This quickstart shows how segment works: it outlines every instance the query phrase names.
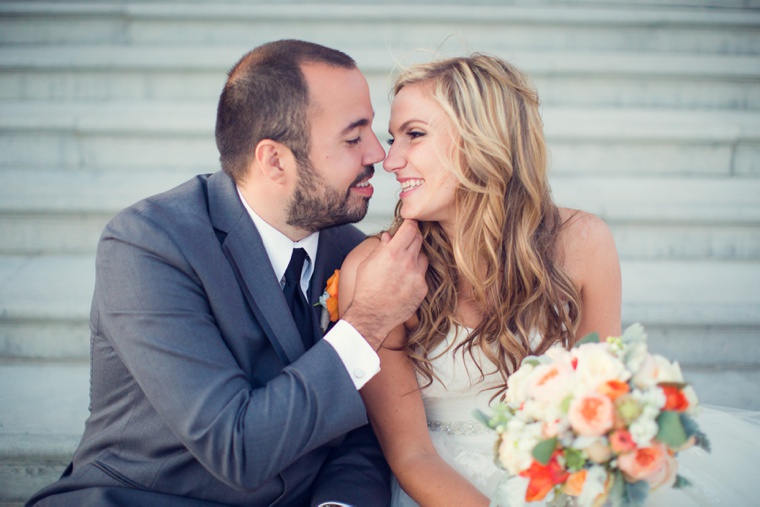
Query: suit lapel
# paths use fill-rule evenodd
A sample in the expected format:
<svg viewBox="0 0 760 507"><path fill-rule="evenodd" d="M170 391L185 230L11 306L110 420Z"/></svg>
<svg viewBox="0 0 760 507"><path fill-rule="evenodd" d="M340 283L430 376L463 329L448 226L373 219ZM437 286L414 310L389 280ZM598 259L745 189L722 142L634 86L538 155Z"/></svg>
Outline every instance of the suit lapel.
<svg viewBox="0 0 760 507"><path fill-rule="evenodd" d="M336 269L339 269L342 261L340 254L336 246L336 242L331 239L333 232L331 229L325 229L320 232L317 257L314 270L310 284L309 293L309 300L312 305L316 304L313 314L315 324L314 328L316 333L315 342L322 337L323 333L320 325L321 315L323 308L321 305L317 304L320 296L324 293L327 281L333 274Z"/></svg>
<svg viewBox="0 0 760 507"><path fill-rule="evenodd" d="M218 172L209 177L209 212L213 226L227 234L222 245L226 256L234 270L247 300L273 347L284 364L290 364L302 355L305 350L297 328L285 300L278 280L277 280L258 232L239 199L236 188L231 178L222 172Z"/></svg>

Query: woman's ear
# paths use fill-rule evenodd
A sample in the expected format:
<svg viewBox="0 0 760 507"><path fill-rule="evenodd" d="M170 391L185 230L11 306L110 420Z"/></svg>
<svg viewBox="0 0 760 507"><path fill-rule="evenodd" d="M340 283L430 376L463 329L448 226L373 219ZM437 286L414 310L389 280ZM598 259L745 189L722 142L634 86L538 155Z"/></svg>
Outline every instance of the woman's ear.
<svg viewBox="0 0 760 507"><path fill-rule="evenodd" d="M283 144L269 139L263 139L257 145L255 151L255 160L262 175L273 182L281 184L286 184L292 175L295 174L296 168L295 158L291 150Z"/></svg>

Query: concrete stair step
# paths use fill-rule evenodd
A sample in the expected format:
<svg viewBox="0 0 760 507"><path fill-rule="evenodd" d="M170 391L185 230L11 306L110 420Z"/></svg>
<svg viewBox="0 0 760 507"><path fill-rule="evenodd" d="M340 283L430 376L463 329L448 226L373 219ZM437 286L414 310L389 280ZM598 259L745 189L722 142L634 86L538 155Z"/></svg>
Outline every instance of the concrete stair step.
<svg viewBox="0 0 760 507"><path fill-rule="evenodd" d="M118 168L157 168L198 172L208 172L216 169L218 156L213 136L216 103L180 102L63 103L25 102L4 103L0 123L0 168L50 167L89 169ZM690 111L676 110L546 107L543 113L547 140L551 153L551 167L555 174L701 175L760 175L760 115L740 111ZM388 120L388 104L375 101L377 113L374 125L379 137L385 140L384 130Z"/></svg>
<svg viewBox="0 0 760 507"><path fill-rule="evenodd" d="M684 357L691 364L709 364L720 362L760 364L760 291L756 290L760 275L760 264L748 262L677 262L624 260L622 264L623 284L623 319L625 323L640 322L649 328L654 338L681 343L696 335L700 345ZM57 360L86 358L89 351L89 333L87 322L94 283L94 255L59 255L30 257L0 256L0 358Z"/></svg>
<svg viewBox="0 0 760 507"><path fill-rule="evenodd" d="M435 5L405 5L402 13L380 3L366 5L303 3L273 5L201 2L197 3L113 3L75 4L32 2L7 2L0 5L0 44L68 44L97 43L142 45L169 44L244 44L252 47L266 41L292 37L319 41L330 46L355 49L362 47L435 48L454 35L454 45L476 48L543 49L631 51L661 51L748 54L757 53L760 47L760 14L750 9L662 8L658 6L581 5Z"/></svg>
<svg viewBox="0 0 760 507"><path fill-rule="evenodd" d="M602 52L534 51L495 50L530 74L538 88L544 104L584 106L633 106L692 108L760 109L760 57L702 54ZM35 47L15 46L0 48L0 99L7 100L179 100L216 100L225 81L227 69L251 47L235 46L160 47L85 45L81 46ZM393 51L386 48L350 50L379 97L386 94L390 74L399 62L427 61L432 57L426 52Z"/></svg>
<svg viewBox="0 0 760 507"><path fill-rule="evenodd" d="M84 429L89 399L89 365L85 362L69 364L0 364L0 405L3 409L0 413L0 505L25 502L34 492L57 479L70 460Z"/></svg>
<svg viewBox="0 0 760 507"><path fill-rule="evenodd" d="M559 175L551 179L555 199L559 205L587 210L598 215L609 224L615 236L620 256L624 259L737 260L760 260L760 178L600 177ZM4 184L0 189L0 234L4 239L0 253L18 255L76 253L93 253L102 230L108 220L121 209L143 198L168 189L194 176L188 172L134 171L77 171L30 169L2 171ZM379 169L373 181L376 190L367 217L359 226L368 234L387 228L396 202L398 186L394 178Z"/></svg>

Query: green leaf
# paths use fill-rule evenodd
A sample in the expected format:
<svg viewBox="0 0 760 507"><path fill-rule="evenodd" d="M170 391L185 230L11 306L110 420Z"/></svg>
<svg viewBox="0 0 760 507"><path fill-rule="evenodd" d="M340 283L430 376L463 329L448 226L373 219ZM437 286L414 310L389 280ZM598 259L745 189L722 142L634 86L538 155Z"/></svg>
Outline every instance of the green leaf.
<svg viewBox="0 0 760 507"><path fill-rule="evenodd" d="M688 479L680 475L677 475L676 478L674 485L673 483L673 488L675 489L679 489L687 487L692 485L692 482Z"/></svg>
<svg viewBox="0 0 760 507"><path fill-rule="evenodd" d="M625 507L625 498L624 500L625 493L624 480L622 474L618 471L613 474L611 487L609 492L608 501L612 507Z"/></svg>
<svg viewBox="0 0 760 507"><path fill-rule="evenodd" d="M583 456L582 451L574 448L567 448L563 450L563 455L565 459L567 469L574 471L580 470L585 466L586 460Z"/></svg>
<svg viewBox="0 0 760 507"><path fill-rule="evenodd" d="M474 413L472 414L477 420L483 424L488 427L491 427L489 423L490 423L490 418L482 411L478 409L472 412Z"/></svg>
<svg viewBox="0 0 760 507"><path fill-rule="evenodd" d="M635 323L630 326L624 330L622 337L623 342L628 344L639 343L646 343L647 339L647 334L642 325L638 323Z"/></svg>
<svg viewBox="0 0 760 507"><path fill-rule="evenodd" d="M642 480L634 482L625 482L625 501L627 506L632 507L644 507L647 499L650 488L650 486L648 482Z"/></svg>
<svg viewBox="0 0 760 507"><path fill-rule="evenodd" d="M674 411L664 411L657 417L657 422L659 427L659 431L656 437L660 442L662 442L672 449L677 449L684 445L688 438L685 431L678 413Z"/></svg>
<svg viewBox="0 0 760 507"><path fill-rule="evenodd" d="M554 451L556 447L557 438L555 437L550 439L544 440L540 442L533 448L532 455L537 461L543 465L547 465L549 462Z"/></svg>
<svg viewBox="0 0 760 507"><path fill-rule="evenodd" d="M534 366L534 367L539 365L541 364L539 360L534 358L527 358L523 360L521 364L526 364Z"/></svg>
<svg viewBox="0 0 760 507"><path fill-rule="evenodd" d="M575 343L574 348L576 348L583 344L588 343L600 343L600 338L598 332L591 332L583 337Z"/></svg>

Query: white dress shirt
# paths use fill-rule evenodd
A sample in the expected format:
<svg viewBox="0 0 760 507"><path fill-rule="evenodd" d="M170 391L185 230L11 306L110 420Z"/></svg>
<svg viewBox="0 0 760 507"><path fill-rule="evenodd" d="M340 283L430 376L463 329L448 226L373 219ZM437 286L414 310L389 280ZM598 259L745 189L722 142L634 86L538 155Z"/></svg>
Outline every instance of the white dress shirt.
<svg viewBox="0 0 760 507"><path fill-rule="evenodd" d="M308 256L303 269L301 279L301 290L307 295L311 277L314 271L314 261L317 255L319 232L315 232L299 241L294 242L260 217L248 204L238 188L238 194L260 235L274 272L282 287L284 287L284 275L290 260L293 248L304 248ZM323 338L335 349L352 380L357 390L362 388L366 383L380 371L380 359L374 350L351 324L343 320L339 320Z"/></svg>

